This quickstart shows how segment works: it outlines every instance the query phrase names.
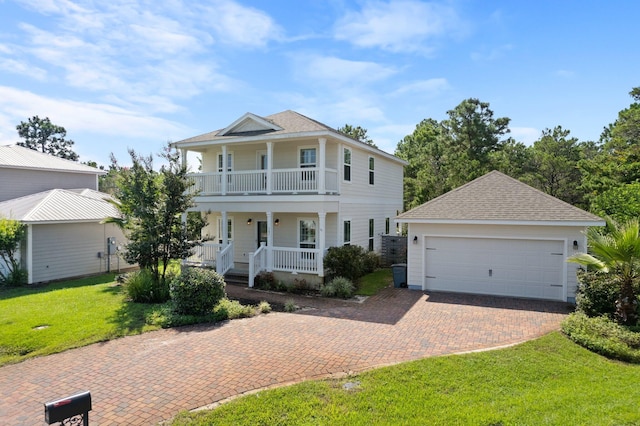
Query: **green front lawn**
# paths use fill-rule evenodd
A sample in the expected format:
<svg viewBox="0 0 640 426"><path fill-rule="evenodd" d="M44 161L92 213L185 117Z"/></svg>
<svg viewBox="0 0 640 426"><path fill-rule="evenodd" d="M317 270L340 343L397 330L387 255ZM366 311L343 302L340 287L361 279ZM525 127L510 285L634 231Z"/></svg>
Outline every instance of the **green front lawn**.
<svg viewBox="0 0 640 426"><path fill-rule="evenodd" d="M372 296L378 293L383 288L393 284L392 270L389 267L384 269L379 269L371 273L364 276L359 280L355 294L365 296Z"/></svg>
<svg viewBox="0 0 640 426"><path fill-rule="evenodd" d="M212 411L196 413L183 413L176 418L172 425L318 425L425 424L450 425L454 424L487 425L599 425L640 424L639 398L640 366L611 361L578 346L559 333L553 333L540 339L503 350L462 355L431 358L380 369L343 379L307 382L289 387L262 392L233 401ZM350 390L344 389L347 382L355 386Z"/></svg>
<svg viewBox="0 0 640 426"><path fill-rule="evenodd" d="M0 365L20 361L30 357L49 354L126 335L136 334L159 328L159 325L148 325L145 318L158 306L137 304L125 301L121 287L114 283L114 273L77 280L60 282L41 287L4 289L0 290Z"/></svg>

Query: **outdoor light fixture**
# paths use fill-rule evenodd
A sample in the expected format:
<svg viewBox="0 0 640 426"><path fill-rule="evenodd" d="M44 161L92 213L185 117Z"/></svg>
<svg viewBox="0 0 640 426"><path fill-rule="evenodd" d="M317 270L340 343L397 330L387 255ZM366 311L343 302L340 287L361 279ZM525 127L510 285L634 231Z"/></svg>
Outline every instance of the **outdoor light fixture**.
<svg viewBox="0 0 640 426"><path fill-rule="evenodd" d="M252 218L249 218L247 221L247 225L251 225L252 223Z"/></svg>
<svg viewBox="0 0 640 426"><path fill-rule="evenodd" d="M413 244L417 244L418 242L418 237L416 236L414 236L413 240Z"/></svg>
<svg viewBox="0 0 640 426"><path fill-rule="evenodd" d="M276 218L274 222L275 227L276 226L279 226L280 222L279 218Z"/></svg>
<svg viewBox="0 0 640 426"><path fill-rule="evenodd" d="M578 250L579 246L578 242L579 241L575 240L573 242L573 248L574 250Z"/></svg>

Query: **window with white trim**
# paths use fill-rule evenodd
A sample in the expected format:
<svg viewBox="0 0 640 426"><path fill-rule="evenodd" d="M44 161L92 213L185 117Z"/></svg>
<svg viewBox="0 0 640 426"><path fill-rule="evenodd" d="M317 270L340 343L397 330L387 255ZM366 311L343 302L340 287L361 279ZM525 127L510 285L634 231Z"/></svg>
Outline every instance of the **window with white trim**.
<svg viewBox="0 0 640 426"><path fill-rule="evenodd" d="M219 173L222 173L224 168L223 159L223 155L222 153L218 153L217 158L217 169ZM227 161L226 168L227 166L227 171L230 172L233 170L233 153L227 152Z"/></svg>
<svg viewBox="0 0 640 426"><path fill-rule="evenodd" d="M312 219L299 219L299 226L298 233L299 247L303 248L316 249L316 233L317 225L316 220Z"/></svg>
<svg viewBox="0 0 640 426"><path fill-rule="evenodd" d="M351 241L351 220L345 220L343 223L343 245L347 246L350 245Z"/></svg>
<svg viewBox="0 0 640 426"><path fill-rule="evenodd" d="M370 185L374 185L374 175L375 161L374 157L369 157L368 163L369 167L369 183Z"/></svg>
<svg viewBox="0 0 640 426"><path fill-rule="evenodd" d="M317 168L316 148L300 148L299 163L299 168ZM315 170L311 170L307 171L303 171L301 176L302 180L307 181L311 181L315 180Z"/></svg>
<svg viewBox="0 0 640 426"><path fill-rule="evenodd" d="M347 148L344 148L343 153L343 180L349 182L351 181L351 171L352 157L352 153L351 149Z"/></svg>
<svg viewBox="0 0 640 426"><path fill-rule="evenodd" d="M375 232L374 219L369 219L369 239L368 250L373 252L374 248L374 234Z"/></svg>
<svg viewBox="0 0 640 426"><path fill-rule="evenodd" d="M389 235L390 229L390 218L388 217L386 218L385 219L385 235Z"/></svg>
<svg viewBox="0 0 640 426"><path fill-rule="evenodd" d="M234 237L233 228L234 230L233 223L233 218L227 218L227 229L226 229L228 241L233 241ZM218 236L219 243L222 243L225 230L224 231L222 223L223 225L222 217L218 217L217 222L217 228Z"/></svg>

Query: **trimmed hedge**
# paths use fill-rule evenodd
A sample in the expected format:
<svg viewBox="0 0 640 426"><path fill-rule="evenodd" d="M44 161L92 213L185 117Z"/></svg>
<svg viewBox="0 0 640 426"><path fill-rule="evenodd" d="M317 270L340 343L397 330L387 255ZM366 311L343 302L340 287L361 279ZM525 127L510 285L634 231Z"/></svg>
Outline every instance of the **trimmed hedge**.
<svg viewBox="0 0 640 426"><path fill-rule="evenodd" d="M205 315L212 312L213 308L226 296L224 278L213 270L201 268L184 268L181 273L172 280L170 286L170 292L176 312L182 314L201 315Z"/></svg>

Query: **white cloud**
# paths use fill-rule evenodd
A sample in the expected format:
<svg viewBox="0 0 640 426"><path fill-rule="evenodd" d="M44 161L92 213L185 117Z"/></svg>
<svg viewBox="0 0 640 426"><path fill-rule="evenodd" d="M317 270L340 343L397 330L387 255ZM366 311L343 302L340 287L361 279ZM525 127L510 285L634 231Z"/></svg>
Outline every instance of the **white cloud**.
<svg viewBox="0 0 640 426"><path fill-rule="evenodd" d="M348 41L357 46L369 48L377 47L394 52L414 52L418 51L428 53L434 49L434 39L460 33L464 29L464 25L459 18L454 8L446 4L428 3L415 0L392 0L388 2L378 1L367 2L359 12L349 12L336 23L334 35L336 39Z"/></svg>
<svg viewBox="0 0 640 426"><path fill-rule="evenodd" d="M422 93L432 96L437 95L444 91L448 90L450 86L446 78L435 78L431 79L412 82L402 86L391 93L391 96L400 96L408 94L414 95Z"/></svg>
<svg viewBox="0 0 640 426"><path fill-rule="evenodd" d="M243 46L252 47L260 47L265 46L270 40L278 40L283 38L283 31L281 27L277 25L269 15L264 12L257 9L243 6L238 3L233 1L222 0L213 2L212 6L204 6L203 8L207 14L207 18L215 31L219 39L226 43Z"/></svg>
<svg viewBox="0 0 640 426"><path fill-rule="evenodd" d="M55 99L42 96L26 91L0 85L0 98L4 100L0 105L0 123L13 129L21 121L35 115L51 118L52 122L64 126L68 131L111 135L115 137L154 139L161 141L166 140L168 135L172 136L188 134L189 130L180 124L144 113L107 104L74 101L66 99ZM4 133L4 127L0 136L0 143L8 143L15 142L18 138L14 131Z"/></svg>
<svg viewBox="0 0 640 426"><path fill-rule="evenodd" d="M374 82L386 79L397 72L394 68L385 66L372 62L347 60L335 57L298 55L296 58L296 65L301 74L300 79L307 80L311 83L318 83L339 88L346 86L362 86Z"/></svg>
<svg viewBox="0 0 640 426"><path fill-rule="evenodd" d="M41 68L29 65L29 64L18 60L8 59L4 59L0 57L0 70L24 76L27 76L39 81L44 81L47 74L45 70Z"/></svg>

